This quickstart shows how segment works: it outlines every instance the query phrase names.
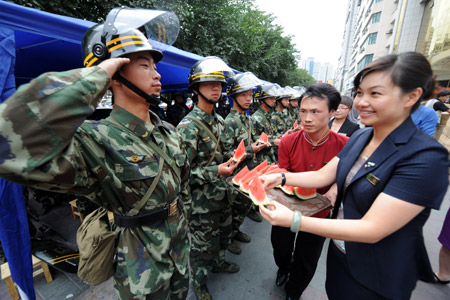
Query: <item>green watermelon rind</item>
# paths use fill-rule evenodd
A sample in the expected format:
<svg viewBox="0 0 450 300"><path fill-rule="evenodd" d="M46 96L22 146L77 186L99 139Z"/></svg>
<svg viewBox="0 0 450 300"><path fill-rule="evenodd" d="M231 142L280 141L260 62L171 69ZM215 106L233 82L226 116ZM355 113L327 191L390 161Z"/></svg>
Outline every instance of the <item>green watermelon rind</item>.
<svg viewBox="0 0 450 300"><path fill-rule="evenodd" d="M285 194L293 196L294 194L294 190L296 188L292 186L288 186L284 185L286 186L281 186L280 188ZM292 188L292 192L289 192L288 188L289 189Z"/></svg>
<svg viewBox="0 0 450 300"><path fill-rule="evenodd" d="M309 200L317 196L317 192L313 194L312 194L309 196L304 196L300 195L296 192L299 187L296 187L294 190L294 192L295 196L301 200Z"/></svg>
<svg viewBox="0 0 450 300"><path fill-rule="evenodd" d="M250 198L255 205L258 206L261 204L263 204L263 205L268 203L269 202L266 193L263 201L257 201L255 197L251 192L251 189L249 189L249 193L248 193ZM261 186L262 188L262 185L260 181L259 183ZM250 184L251 186L251 181ZM264 192L265 194L265 191Z"/></svg>

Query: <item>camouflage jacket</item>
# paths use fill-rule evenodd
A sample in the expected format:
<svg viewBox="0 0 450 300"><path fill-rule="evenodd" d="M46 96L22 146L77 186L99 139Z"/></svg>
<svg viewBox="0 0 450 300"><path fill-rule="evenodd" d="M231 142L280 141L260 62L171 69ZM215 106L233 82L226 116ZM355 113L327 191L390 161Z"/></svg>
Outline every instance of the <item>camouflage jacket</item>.
<svg viewBox="0 0 450 300"><path fill-rule="evenodd" d="M288 127L289 119L290 118L288 114L287 109L283 109L283 111L281 112L275 109L271 115L271 119L270 120L273 126L274 131L274 135L278 136L284 134L291 127Z"/></svg>
<svg viewBox="0 0 450 300"><path fill-rule="evenodd" d="M246 114L242 114L237 111L232 109L225 120L225 128L224 132L221 136L225 148L224 155L225 156L224 160L227 160L233 156L233 152L238 146L242 139L246 147L246 152L247 156L239 165L235 170L234 173L235 174L246 165L251 169L256 166L256 161L251 144L255 141L255 137L253 133L252 127L252 123L250 117Z"/></svg>
<svg viewBox="0 0 450 300"><path fill-rule="evenodd" d="M270 121L270 117L271 113L265 111L260 107L251 117L253 129L253 134L257 140L263 132L270 136L269 141L273 146L274 129ZM267 159L268 163L272 163L277 161L274 153L273 147L268 147L263 149L254 156L256 156L257 164Z"/></svg>
<svg viewBox="0 0 450 300"><path fill-rule="evenodd" d="M292 121L292 125L291 128L293 128L293 124L294 124L296 120L298 123L298 125L300 125L299 110L299 106L296 107L289 110L289 114Z"/></svg>
<svg viewBox="0 0 450 300"><path fill-rule="evenodd" d="M181 121L177 127L177 131L181 136L183 145L186 150L190 165L191 171L189 181L191 186L192 204L190 213L207 213L208 211L221 210L226 203L222 200L226 197L227 187L223 177L218 175L218 165L224 162L223 155L224 146L220 136L222 135L224 127L224 121L222 117L216 113L210 114L195 106L191 112ZM194 117L205 125L214 135L218 141L219 145L215 153L217 143L209 136L207 132L189 117ZM199 199L204 199L203 195L213 201L208 201L204 202ZM214 154L214 157L208 166L208 162Z"/></svg>
<svg viewBox="0 0 450 300"><path fill-rule="evenodd" d="M154 114L150 113L152 124L148 123L115 105L111 116L116 121L114 125L106 121L84 121L93 111L109 84L109 75L101 68L94 67L87 69L79 69L65 72L44 74L18 89L16 93L0 106L0 137L3 146L0 152L0 176L18 183L48 190L82 195L117 214L123 215L138 201L142 198L157 174L159 157L147 146L146 141L151 139L160 146L165 141L167 154L174 159L182 178L177 177L167 163L164 163L162 174L157 186L150 198L138 214L142 214L164 207L178 195L189 205L190 199L187 183L189 168L185 153L182 149L180 138L173 127L169 128ZM184 212L179 216L171 217L154 225L134 228L120 228L117 250L116 278L129 278L130 290L136 294L149 294L161 287L161 283L170 278L176 268L184 275L187 271L189 248Z"/></svg>

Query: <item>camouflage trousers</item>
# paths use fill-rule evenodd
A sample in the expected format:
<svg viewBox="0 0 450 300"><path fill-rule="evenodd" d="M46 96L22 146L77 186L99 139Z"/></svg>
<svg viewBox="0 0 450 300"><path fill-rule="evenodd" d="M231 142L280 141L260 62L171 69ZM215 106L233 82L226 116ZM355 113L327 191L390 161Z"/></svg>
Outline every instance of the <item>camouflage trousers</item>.
<svg viewBox="0 0 450 300"><path fill-rule="evenodd" d="M253 205L251 200L236 191L232 191L231 198L233 199L232 206L232 239L236 235L246 216L248 212L249 212Z"/></svg>
<svg viewBox="0 0 450 300"><path fill-rule="evenodd" d="M115 291L118 296L120 300L173 300L178 299L182 300L186 299L188 293L189 285L189 276L188 272L184 275L178 272L176 267L171 279L165 283L160 289L155 292L151 294L143 295L135 295L131 293L128 282L130 278L114 278L114 283Z"/></svg>
<svg viewBox="0 0 450 300"><path fill-rule="evenodd" d="M231 241L232 228L231 205L226 205L222 210L199 214L192 214L189 221L192 243L190 259L192 284L197 287L207 282L207 276L212 267L222 265L225 261L225 251L228 247Z"/></svg>

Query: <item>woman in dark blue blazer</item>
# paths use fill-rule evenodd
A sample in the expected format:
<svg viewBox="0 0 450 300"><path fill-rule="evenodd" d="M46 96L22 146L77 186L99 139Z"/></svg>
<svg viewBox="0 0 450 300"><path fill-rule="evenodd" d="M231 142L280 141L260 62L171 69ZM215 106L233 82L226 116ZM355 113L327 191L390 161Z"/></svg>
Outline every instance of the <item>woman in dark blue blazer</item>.
<svg viewBox="0 0 450 300"><path fill-rule="evenodd" d="M274 225L290 227L292 231L300 230L331 238L327 261L327 275L326 288L329 299L409 299L418 279L433 281L433 275L423 240L422 229L432 208L438 209L448 186L448 151L432 138L415 127L410 117L411 112L419 105L421 99L429 99L432 95L435 83L430 65L423 55L412 52L391 55L378 59L358 73L354 80L356 95L354 101L362 123L368 127L355 132L343 150L321 170L313 172L268 175L260 177L266 189L285 184L310 188L325 186L337 182L338 194L332 215L338 220L304 217L298 212L293 212L276 202L271 202L269 208L259 207L264 218Z"/></svg>

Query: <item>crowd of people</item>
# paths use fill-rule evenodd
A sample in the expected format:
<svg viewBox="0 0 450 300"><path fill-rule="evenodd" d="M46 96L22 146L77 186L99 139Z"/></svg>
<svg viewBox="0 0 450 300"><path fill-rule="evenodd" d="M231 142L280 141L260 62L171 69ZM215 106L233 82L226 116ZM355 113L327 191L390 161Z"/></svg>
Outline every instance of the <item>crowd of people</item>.
<svg viewBox="0 0 450 300"><path fill-rule="evenodd" d="M242 251L236 241L251 243L251 236L239 230L245 217L260 218L258 212L273 225L270 236L278 269L275 284L284 287L287 299L299 299L314 275L325 238L332 238L328 252L326 288L329 299L408 299L418 279L449 283L449 213L440 238L442 245L442 268L433 275L423 241L422 228L432 209L438 209L448 187L448 151L415 125L410 117L422 101L432 97L435 85L431 68L425 57L416 53L390 55L374 61L355 76L355 99L343 96L331 85L321 83L312 85L303 93L268 83L264 84L250 72L237 74L220 58L211 56L201 59L192 66L188 79L189 87L197 101L191 110L186 105L186 93L174 93L174 103L165 113L171 124L149 109L158 106L162 86L156 66L164 54L153 47L141 31L133 28L119 35L106 36L106 45L115 42L107 57L94 56L105 25L96 25L83 40L87 68L58 73L46 73L22 87L0 107L0 137L3 141L0 157L0 176L11 181L36 188L80 195L113 212L119 231L117 239L114 285L119 299L186 299L190 280L198 300L212 299L207 286L209 272L239 273L239 265L226 259L225 250L238 254ZM251 169L265 160L289 171L260 177L266 189L285 184L318 189L334 206L309 218L274 201L267 206L255 207L249 199L236 192L225 180L246 166ZM109 87L114 95L114 107L108 119L86 120ZM125 217L144 196L155 181L156 186L145 204L133 218ZM224 118L217 113L224 88L232 108ZM245 145L245 157L241 162L233 159L234 151L242 140ZM247 112L255 100L260 106L251 116ZM263 132L269 136L269 143L257 142ZM358 124L350 119L353 110L359 113Z"/></svg>

